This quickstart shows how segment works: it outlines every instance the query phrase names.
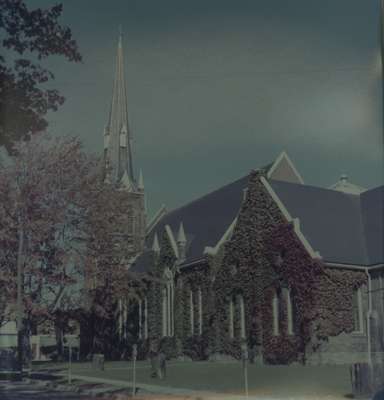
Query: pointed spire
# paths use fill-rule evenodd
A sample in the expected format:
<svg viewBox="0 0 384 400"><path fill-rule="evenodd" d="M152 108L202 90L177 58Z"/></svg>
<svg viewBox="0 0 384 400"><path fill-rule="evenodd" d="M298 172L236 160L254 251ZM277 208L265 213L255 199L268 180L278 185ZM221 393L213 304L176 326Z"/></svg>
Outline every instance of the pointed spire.
<svg viewBox="0 0 384 400"><path fill-rule="evenodd" d="M120 26L116 60L116 66L110 110L107 126L109 137L105 142L105 147L109 154L112 170L112 179L114 183L118 183L126 172L131 182L135 183L133 168L132 150L131 146L132 140L128 121L127 98L124 71L122 31Z"/></svg>
<svg viewBox="0 0 384 400"><path fill-rule="evenodd" d="M184 230L183 223L184 222L180 222L179 231L178 230L177 241L178 254L179 262L183 262L186 258L186 244L187 242Z"/></svg>
<svg viewBox="0 0 384 400"><path fill-rule="evenodd" d="M104 150L108 150L109 146L109 138L110 140L109 131L109 127L107 126L105 126L104 131Z"/></svg>
<svg viewBox="0 0 384 400"><path fill-rule="evenodd" d="M186 238L183 225L183 222L181 222L179 228L177 239L177 243L185 244L186 242Z"/></svg>
<svg viewBox="0 0 384 400"><path fill-rule="evenodd" d="M160 248L158 238L157 233L155 233L154 236L153 242L152 249L155 253L159 253L160 252Z"/></svg>
<svg viewBox="0 0 384 400"><path fill-rule="evenodd" d="M132 191L134 187L132 182L129 177L127 171L124 171L124 173L120 181L120 189L128 191Z"/></svg>
<svg viewBox="0 0 384 400"><path fill-rule="evenodd" d="M138 189L143 191L144 189L144 184L142 171L140 168L139 176L138 185Z"/></svg>
<svg viewBox="0 0 384 400"><path fill-rule="evenodd" d="M119 26L119 41L118 43L119 47L122 47L122 41L123 31L121 23Z"/></svg>

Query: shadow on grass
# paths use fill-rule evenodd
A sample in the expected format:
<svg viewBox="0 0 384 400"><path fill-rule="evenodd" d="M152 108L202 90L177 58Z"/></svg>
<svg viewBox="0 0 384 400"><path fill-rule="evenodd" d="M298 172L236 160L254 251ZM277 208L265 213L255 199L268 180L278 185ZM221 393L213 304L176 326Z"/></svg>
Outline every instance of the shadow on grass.
<svg viewBox="0 0 384 400"><path fill-rule="evenodd" d="M60 378L59 376L55 376L49 373L41 372L34 372L30 374L30 378L36 380L52 381L56 381Z"/></svg>

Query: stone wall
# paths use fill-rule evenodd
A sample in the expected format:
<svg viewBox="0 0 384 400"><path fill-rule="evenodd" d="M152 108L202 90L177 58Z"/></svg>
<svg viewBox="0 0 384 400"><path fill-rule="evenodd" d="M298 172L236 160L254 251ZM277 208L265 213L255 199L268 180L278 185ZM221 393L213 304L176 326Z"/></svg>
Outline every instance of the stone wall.
<svg viewBox="0 0 384 400"><path fill-rule="evenodd" d="M313 259L299 239L292 222L287 221L261 181L262 172L255 172L251 174L246 198L242 204L232 238L226 243L223 262L218 272L214 290L216 298L216 318L221 333L217 344L221 352L239 358L241 341L238 337L229 338L228 306L231 296L241 293L245 301L246 317L246 334L248 346L261 355L265 363L286 364L296 361L313 363L328 362L363 360L366 349L364 338L353 335L353 309L352 302L353 290L366 282L365 274L361 271L347 270L340 271L327 269L320 260ZM279 305L279 335L273 335L272 319L272 299L275 294L287 288L291 291L295 310L295 326L293 334L287 333L287 307L283 296Z"/></svg>
<svg viewBox="0 0 384 400"><path fill-rule="evenodd" d="M216 358L240 358L243 340L240 335L240 313L236 299L240 296L244 299L246 341L250 350L258 359L270 364L288 364L294 362L313 364L338 364L367 361L366 313L368 304L365 273L357 270L328 268L320 260L312 258L298 236L293 221L287 221L262 182L263 171L251 173L246 197L241 205L232 236L215 256L208 256L200 264L179 268L166 234L162 235L161 252L154 268L154 275L159 280L151 284L149 312L150 336L161 338L161 307L162 273L166 267L174 272L175 296L174 312L175 318L174 337L167 339L171 343L169 349L177 347L179 354L194 359ZM353 291L362 286L365 328L362 334L354 333L353 304ZM282 294L279 304L279 334L274 336L273 329L272 299L277 292ZM288 331L287 301L285 294L288 289L291 294L293 313L293 332ZM196 296L198 289L202 292L203 322L202 336L199 332L198 305ZM383 298L377 295L375 302L381 320L384 307ZM233 337L230 337L230 326L229 305L234 299L233 316ZM193 336L191 332L191 311L193 312ZM193 305L191 309L190 296L191 290L193 294ZM372 286L382 285L377 278ZM382 347L375 346L374 351L381 351Z"/></svg>
<svg viewBox="0 0 384 400"><path fill-rule="evenodd" d="M367 343L367 334L361 334L347 333L343 332L337 336L328 338L320 347L317 351L308 356L307 361L307 365L341 364L346 364L368 362Z"/></svg>

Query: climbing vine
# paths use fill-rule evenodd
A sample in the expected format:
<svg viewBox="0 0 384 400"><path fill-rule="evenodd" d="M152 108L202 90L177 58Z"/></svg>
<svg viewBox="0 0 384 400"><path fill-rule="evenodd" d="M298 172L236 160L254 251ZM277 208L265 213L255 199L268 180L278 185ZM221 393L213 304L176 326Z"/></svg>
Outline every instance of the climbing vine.
<svg viewBox="0 0 384 400"><path fill-rule="evenodd" d="M365 282L364 273L348 270L339 270L327 268L320 260L312 259L296 235L293 224L285 219L260 180L261 172L254 172L250 177L247 195L239 213L238 222L231 239L226 245L223 264L219 272L215 289L217 322L222 333L219 338L219 346L222 351L238 358L240 354L240 340L236 333L234 340L229 337L228 303L234 293L242 293L245 305L247 340L249 346L256 352L262 352L265 363L284 364L295 361L304 362L308 353L318 350L322 342L331 336L344 332L348 333L353 330L353 313L352 304L353 290ZM273 332L273 323L272 300L274 295L284 289L290 290L294 313L294 334L288 334L287 300L285 296L281 296L279 304L279 334L275 336ZM233 322L238 325L238 320Z"/></svg>
<svg viewBox="0 0 384 400"><path fill-rule="evenodd" d="M263 171L256 171L250 174L247 195L241 206L232 236L220 249L217 254L208 256L199 263L192 266L179 267L166 231L161 237L161 251L154 261L153 275L156 279L151 283L148 296L149 337L158 340L162 337L162 301L163 275L166 267L174 273L174 336L161 339L161 345L168 357L185 356L192 359L206 359L219 353L240 359L242 343L246 340L251 354L270 364L287 364L295 361L303 363L327 341L329 337L338 335L343 332L350 333L354 330L353 305L353 291L366 283L365 274L359 271L327 267L321 260L312 258L298 237L294 224L286 219L262 183ZM274 332L273 298L278 295L278 333ZM244 306L245 339L241 338L240 297ZM198 289L202 294L202 335L199 331L199 318ZM191 331L191 312L193 312L193 335ZM232 319L229 310L231 301L233 305ZM191 290L193 294L192 309L190 297ZM291 311L288 317L288 304Z"/></svg>

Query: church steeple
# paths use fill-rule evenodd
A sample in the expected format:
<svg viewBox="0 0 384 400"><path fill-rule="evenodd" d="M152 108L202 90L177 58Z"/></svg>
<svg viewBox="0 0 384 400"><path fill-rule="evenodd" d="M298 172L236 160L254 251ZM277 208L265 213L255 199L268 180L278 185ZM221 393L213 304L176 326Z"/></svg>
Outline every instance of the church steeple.
<svg viewBox="0 0 384 400"><path fill-rule="evenodd" d="M116 66L110 110L108 122L104 132L105 164L110 166L110 174L112 183L119 185L122 178L130 181L135 188L136 182L134 177L132 153L132 137L129 129L126 88L124 72L122 33L120 29L116 60Z"/></svg>
<svg viewBox="0 0 384 400"><path fill-rule="evenodd" d="M120 29L117 50L115 75L113 83L112 100L111 100L108 120L104 130L104 182L113 186L114 189L120 191L120 200L122 205L127 210L121 217L121 229L126 237L126 249L129 254L129 258L135 256L144 249L146 228L146 218L144 185L142 175L136 180L133 167L132 144L132 137L129 127L127 101L126 86L124 71L123 51L122 34Z"/></svg>

